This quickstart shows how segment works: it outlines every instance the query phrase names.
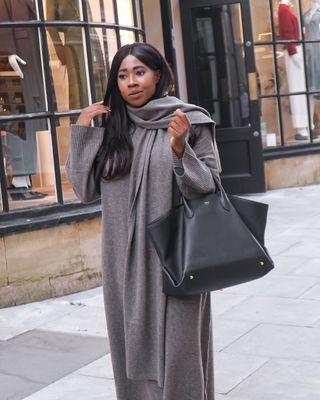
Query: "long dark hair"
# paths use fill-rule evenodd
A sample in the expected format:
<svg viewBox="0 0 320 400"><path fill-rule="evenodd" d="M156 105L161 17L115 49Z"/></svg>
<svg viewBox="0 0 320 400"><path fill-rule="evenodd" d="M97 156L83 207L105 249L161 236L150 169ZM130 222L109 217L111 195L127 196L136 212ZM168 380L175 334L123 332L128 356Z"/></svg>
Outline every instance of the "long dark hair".
<svg viewBox="0 0 320 400"><path fill-rule="evenodd" d="M121 95L117 83L118 71L121 64L125 57L132 55L153 70L160 72L160 76L153 99L162 97L167 91L172 92L174 85L173 74L169 65L157 49L151 45L146 43L133 43L120 48L114 57L109 74L107 87L104 99L104 104L110 107L111 111L106 119L104 116L102 125L105 129L103 141L95 160L95 177L97 185L97 189L100 190L100 179L109 180L124 175L130 170L132 159L133 148L131 134L134 130L134 126L127 113L126 104Z"/></svg>

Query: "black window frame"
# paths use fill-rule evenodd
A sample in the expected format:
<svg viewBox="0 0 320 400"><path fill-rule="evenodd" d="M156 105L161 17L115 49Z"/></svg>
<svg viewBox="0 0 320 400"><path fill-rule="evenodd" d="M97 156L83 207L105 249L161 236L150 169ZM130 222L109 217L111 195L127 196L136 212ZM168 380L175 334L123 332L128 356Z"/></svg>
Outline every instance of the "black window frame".
<svg viewBox="0 0 320 400"><path fill-rule="evenodd" d="M281 145L270 149L266 148L263 149L264 155L264 160L268 160L307 155L319 153L320 151L320 143L314 142L311 133L309 143L285 145L284 136L284 131L282 121L282 116L281 99L284 97L289 97L293 93L280 93L278 64L276 54L277 46L288 44L298 44L302 45L303 53L304 72L306 83L306 91L298 92L294 92L294 95L305 95L307 99L308 121L309 127L311 127L310 104L309 96L313 94L320 95L320 91L309 91L309 85L307 73L305 43L320 43L320 41L309 40L305 39L303 32L303 19L302 4L301 0L297 0L299 9L299 26L302 38L299 40L277 40L277 34L275 25L273 0L269 0L270 21L271 25L272 39L271 41L254 41L254 47L260 46L271 45L273 50L274 67L275 75L276 93L268 95L259 93L258 95L259 103L262 99L271 98L276 98L278 111L281 142Z"/></svg>
<svg viewBox="0 0 320 400"><path fill-rule="evenodd" d="M93 204L83 204L76 200L72 201L63 199L62 185L60 171L59 157L56 124L59 118L79 116L81 109L62 112L55 111L53 91L51 85L48 44L46 32L46 28L60 26L76 27L84 29L86 52L88 60L88 77L91 94L90 102L97 102L94 82L93 63L91 49L90 32L91 28L114 29L116 36L117 48L121 47L120 38L120 31L126 30L134 33L135 41L146 40L142 0L131 0L134 26L119 25L117 0L113 0L114 14L114 23L109 23L90 21L88 15L87 0L80 0L83 14L83 21L50 21L45 19L43 1L38 1L38 11L39 19L34 21L14 21L0 22L0 29L9 28L32 27L40 30L42 55L44 80L47 102L47 111L36 113L25 113L16 115L0 116L0 123L43 118L49 123L51 137L54 166L56 197L56 202L51 205L40 205L33 207L20 208L11 210L8 197L3 151L0 138L0 182L2 206L0 213L0 233L21 231L46 227L65 221L70 222L70 218L62 215L71 213L75 220L95 218L101 214L100 200ZM140 12L140 20L141 26L138 26L138 12ZM107 64L107 73L111 67Z"/></svg>

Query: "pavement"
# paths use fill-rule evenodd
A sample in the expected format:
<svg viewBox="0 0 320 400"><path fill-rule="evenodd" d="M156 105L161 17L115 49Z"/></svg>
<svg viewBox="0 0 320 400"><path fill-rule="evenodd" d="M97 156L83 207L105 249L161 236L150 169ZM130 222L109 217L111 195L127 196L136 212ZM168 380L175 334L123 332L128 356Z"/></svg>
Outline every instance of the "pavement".
<svg viewBox="0 0 320 400"><path fill-rule="evenodd" d="M320 400L320 185L277 190L249 197L270 204L266 239L266 243L277 267L263 279L212 293L214 324L216 400ZM116 400L106 329L101 287L91 290L63 297L0 310L0 400Z"/></svg>

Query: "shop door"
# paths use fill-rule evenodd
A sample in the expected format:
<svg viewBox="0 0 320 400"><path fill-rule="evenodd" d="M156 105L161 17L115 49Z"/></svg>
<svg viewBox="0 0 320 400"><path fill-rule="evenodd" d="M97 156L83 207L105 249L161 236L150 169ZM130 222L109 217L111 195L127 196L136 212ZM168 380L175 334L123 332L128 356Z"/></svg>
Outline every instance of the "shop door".
<svg viewBox="0 0 320 400"><path fill-rule="evenodd" d="M259 113L253 40L251 26L249 0L204 0L180 0L188 93L189 101L207 109L216 123L217 144L219 148L223 172L221 176L223 184L228 193L248 193L261 192L265 190L263 153L259 125Z"/></svg>

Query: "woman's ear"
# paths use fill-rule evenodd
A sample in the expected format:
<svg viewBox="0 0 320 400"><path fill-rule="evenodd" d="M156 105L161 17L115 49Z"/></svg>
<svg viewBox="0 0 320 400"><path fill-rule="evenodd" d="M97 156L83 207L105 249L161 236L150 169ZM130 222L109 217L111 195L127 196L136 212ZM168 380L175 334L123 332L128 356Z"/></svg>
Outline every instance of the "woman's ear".
<svg viewBox="0 0 320 400"><path fill-rule="evenodd" d="M155 77L156 83L158 83L160 79L161 75L161 74L160 70L156 70L158 71L155 71Z"/></svg>

